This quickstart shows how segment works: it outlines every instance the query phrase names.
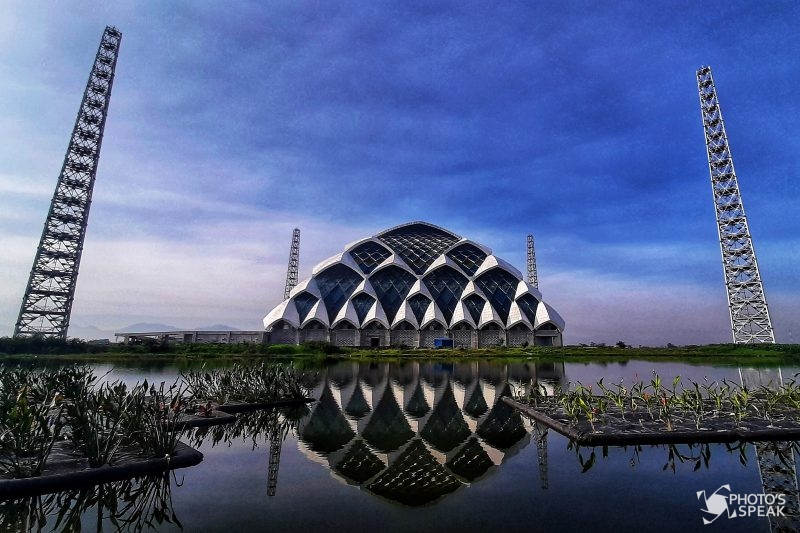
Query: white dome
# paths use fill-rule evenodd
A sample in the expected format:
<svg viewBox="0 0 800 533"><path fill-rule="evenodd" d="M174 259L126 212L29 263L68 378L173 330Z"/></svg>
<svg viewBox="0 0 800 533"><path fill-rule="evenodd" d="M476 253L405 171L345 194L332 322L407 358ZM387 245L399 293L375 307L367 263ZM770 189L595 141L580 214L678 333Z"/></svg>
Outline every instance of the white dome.
<svg viewBox="0 0 800 533"><path fill-rule="evenodd" d="M337 344L360 345L364 343L358 331L367 329L379 338L378 346L393 343L391 336L401 340L405 345L431 345L433 336L420 332L414 337L413 331L430 330L440 337L447 337L451 328L460 332L455 337L466 339L465 330L490 329L487 339L497 339L487 344L552 344L555 337L559 344L565 321L548 305L542 301L541 293L523 280L520 272L507 262L494 256L489 248L465 239L440 227L424 222L411 222L351 243L344 251L315 265L311 278L301 281L286 300L270 311L264 319L264 327L269 331L282 330L273 341L331 340L330 329L350 331L336 336ZM295 331L299 328L313 330L311 337ZM537 336L550 342L535 341Z"/></svg>

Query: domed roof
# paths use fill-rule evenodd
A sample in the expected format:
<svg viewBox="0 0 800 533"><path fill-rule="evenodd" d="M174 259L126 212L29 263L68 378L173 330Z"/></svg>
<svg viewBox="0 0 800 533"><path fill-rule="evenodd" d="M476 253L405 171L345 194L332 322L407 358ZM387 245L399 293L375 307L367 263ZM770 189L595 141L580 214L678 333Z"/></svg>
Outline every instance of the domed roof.
<svg viewBox="0 0 800 533"><path fill-rule="evenodd" d="M343 251L321 262L312 269L312 276L300 282L290 293L290 297L271 310L263 320L266 330L282 320L295 328L302 328L315 321L330 329L347 322L357 329L375 322L388 329L406 323L418 330L436 322L447 329L462 323L476 329L493 324L505 329L521 324L533 330L547 323L561 331L565 322L551 307L544 303L540 291L523 280L522 274L509 263L493 255L491 249L430 223L415 221L388 229L375 235L348 244Z"/></svg>

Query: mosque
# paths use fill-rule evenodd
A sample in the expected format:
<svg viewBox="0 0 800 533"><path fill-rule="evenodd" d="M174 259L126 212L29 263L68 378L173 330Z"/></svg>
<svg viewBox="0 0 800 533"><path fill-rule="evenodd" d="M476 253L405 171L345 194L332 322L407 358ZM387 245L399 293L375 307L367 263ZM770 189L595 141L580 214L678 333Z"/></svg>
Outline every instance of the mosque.
<svg viewBox="0 0 800 533"><path fill-rule="evenodd" d="M492 253L490 248L427 222L416 221L397 226L348 244L342 252L321 262L313 268L311 277L298 283L287 298L268 313L263 321L271 344L296 344L308 341L325 341L340 346L366 346L433 347L441 344L467 348L503 346L561 346L565 323L559 314L543 300L539 290L524 280L520 271Z"/></svg>

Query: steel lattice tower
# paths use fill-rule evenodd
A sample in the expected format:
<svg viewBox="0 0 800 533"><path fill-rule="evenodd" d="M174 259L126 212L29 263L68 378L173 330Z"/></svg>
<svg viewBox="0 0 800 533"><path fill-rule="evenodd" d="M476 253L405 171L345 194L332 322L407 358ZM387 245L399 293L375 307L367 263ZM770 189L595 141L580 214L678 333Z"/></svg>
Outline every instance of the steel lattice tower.
<svg viewBox="0 0 800 533"><path fill-rule="evenodd" d="M697 72L697 79L715 209L734 343L740 344L753 343L775 343L774 334L741 196L710 66L703 66Z"/></svg>
<svg viewBox="0 0 800 533"><path fill-rule="evenodd" d="M527 282L538 289L538 277L537 273L535 252L534 245L534 236L529 234L527 237Z"/></svg>
<svg viewBox="0 0 800 533"><path fill-rule="evenodd" d="M109 26L105 28L84 93L36 254L13 337L36 335L66 339L88 219L93 189L121 39L121 31Z"/></svg>
<svg viewBox="0 0 800 533"><path fill-rule="evenodd" d="M298 284L299 255L300 235L300 230L296 227L293 231L288 268L287 272L285 290L284 295L284 299L289 299L291 290Z"/></svg>

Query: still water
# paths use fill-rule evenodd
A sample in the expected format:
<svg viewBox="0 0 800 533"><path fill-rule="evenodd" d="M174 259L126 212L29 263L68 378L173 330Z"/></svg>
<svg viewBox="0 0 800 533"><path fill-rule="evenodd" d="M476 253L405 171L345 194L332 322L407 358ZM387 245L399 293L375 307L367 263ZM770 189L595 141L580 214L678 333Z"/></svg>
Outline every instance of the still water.
<svg viewBox="0 0 800 533"><path fill-rule="evenodd" d="M199 466L175 471L171 476L112 484L93 491L78 491L0 504L0 530L72 530L243 531L523 531L744 531L771 531L787 524L765 518L722 515L704 526L703 518L712 519L697 492L710 496L724 484L735 494L763 493L764 484L787 483L787 479L765 479L754 445L734 450L731 445L587 449L576 449L561 435L543 430L499 400L542 382L548 387L578 382L649 380L654 370L666 380L680 374L684 379L739 381L748 369L649 362L542 364L483 362L340 363L308 371L307 378L317 402L282 414L284 439L270 437L274 413L258 412L242 416L237 424L198 431L184 440L205 454ZM171 366L115 367L97 365L96 370L110 379L173 382L180 372ZM782 368L783 377L791 377L797 369ZM781 454L793 465L797 454ZM777 375L777 368L759 372Z"/></svg>

